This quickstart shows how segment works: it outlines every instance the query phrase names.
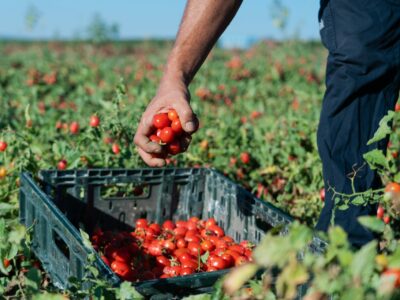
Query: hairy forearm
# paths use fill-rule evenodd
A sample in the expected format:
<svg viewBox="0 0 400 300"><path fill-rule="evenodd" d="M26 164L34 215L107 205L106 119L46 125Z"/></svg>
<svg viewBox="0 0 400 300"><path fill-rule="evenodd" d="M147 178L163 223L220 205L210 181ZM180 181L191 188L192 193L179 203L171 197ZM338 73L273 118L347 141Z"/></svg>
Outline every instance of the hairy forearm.
<svg viewBox="0 0 400 300"><path fill-rule="evenodd" d="M170 78L183 80L187 84L189 84L212 48L220 36L234 17L240 6L242 0L188 0L180 27L177 36L176 41L169 57L164 74L164 78L170 79Z"/></svg>

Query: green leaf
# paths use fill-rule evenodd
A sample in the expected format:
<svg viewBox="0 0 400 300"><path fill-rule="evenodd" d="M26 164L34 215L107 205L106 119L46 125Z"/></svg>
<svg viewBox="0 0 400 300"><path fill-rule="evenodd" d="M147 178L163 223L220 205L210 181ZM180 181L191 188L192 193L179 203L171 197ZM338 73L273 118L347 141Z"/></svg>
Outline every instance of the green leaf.
<svg viewBox="0 0 400 300"><path fill-rule="evenodd" d="M353 260L351 266L351 270L352 274L355 279L362 278L364 283L369 277L373 274L374 266L374 262L376 254L377 242L373 241L364 246L354 255Z"/></svg>
<svg viewBox="0 0 400 300"><path fill-rule="evenodd" d="M201 256L201 262L205 264L206 264L207 261L209 256L209 252L207 251L202 255Z"/></svg>
<svg viewBox="0 0 400 300"><path fill-rule="evenodd" d="M33 300L64 300L66 299L63 295L57 294L43 293L45 294L38 294L33 296L32 299Z"/></svg>
<svg viewBox="0 0 400 300"><path fill-rule="evenodd" d="M373 216L362 216L358 218L358 221L364 226L371 230L376 232L381 233L384 231L385 225L383 221Z"/></svg>
<svg viewBox="0 0 400 300"><path fill-rule="evenodd" d="M387 159L386 158L382 151L382 150L375 149L373 150L368 152L363 155L363 157L367 162L372 170L373 170L379 167L383 167L387 169L389 168Z"/></svg>
<svg viewBox="0 0 400 300"><path fill-rule="evenodd" d="M32 291L38 291L39 288L41 283L41 277L40 272L39 270L35 268L31 268L26 275L25 281L25 285Z"/></svg>
<svg viewBox="0 0 400 300"><path fill-rule="evenodd" d="M369 145L380 140L384 139L387 135L391 133L391 129L388 124L393 118L394 116L394 111L389 111L387 115L381 119L381 120L379 123L379 127L375 133L373 138L368 141L367 144L368 145Z"/></svg>
<svg viewBox="0 0 400 300"><path fill-rule="evenodd" d="M86 248L91 249L93 248L88 234L80 228L80 233L84 244Z"/></svg>
<svg viewBox="0 0 400 300"><path fill-rule="evenodd" d="M329 236L329 240L331 245L334 246L341 246L346 244L347 239L347 235L346 233L341 227L335 226L336 227L331 227L328 232Z"/></svg>
<svg viewBox="0 0 400 300"><path fill-rule="evenodd" d="M130 282L124 281L117 290L116 293L116 295L117 299L122 300L145 299L144 298L140 293L139 294L136 290L132 285Z"/></svg>
<svg viewBox="0 0 400 300"><path fill-rule="evenodd" d="M345 204L343 204L337 207L339 208L337 209L342 210L347 210L349 207L349 205Z"/></svg>
<svg viewBox="0 0 400 300"><path fill-rule="evenodd" d="M354 198L351 202L352 204L357 205L361 205L365 204L366 201L365 200L362 196L358 196Z"/></svg>

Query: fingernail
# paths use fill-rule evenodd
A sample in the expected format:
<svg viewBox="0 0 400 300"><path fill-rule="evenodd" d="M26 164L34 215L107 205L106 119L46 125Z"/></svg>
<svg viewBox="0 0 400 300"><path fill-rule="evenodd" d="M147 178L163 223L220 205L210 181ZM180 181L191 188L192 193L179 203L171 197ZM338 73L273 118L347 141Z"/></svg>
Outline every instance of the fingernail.
<svg viewBox="0 0 400 300"><path fill-rule="evenodd" d="M189 132L191 132L195 130L195 123L191 121L186 123L185 124L185 130Z"/></svg>

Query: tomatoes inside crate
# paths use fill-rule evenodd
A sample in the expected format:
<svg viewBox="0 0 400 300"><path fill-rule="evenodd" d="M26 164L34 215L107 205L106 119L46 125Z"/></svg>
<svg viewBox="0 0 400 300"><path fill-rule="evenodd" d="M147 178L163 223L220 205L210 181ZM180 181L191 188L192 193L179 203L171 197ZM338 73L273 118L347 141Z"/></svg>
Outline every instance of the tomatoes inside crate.
<svg viewBox="0 0 400 300"><path fill-rule="evenodd" d="M131 231L124 231L116 232L97 229L91 239L94 248L100 253L103 260L121 279L134 282L159 278L166 278L189 275L196 273L217 271L240 265L252 260L251 256L254 244L245 240L236 244L232 237L225 235L224 229L219 226L213 217L206 220L201 220L197 217L191 217L190 219L177 221L167 220L161 225L156 223L151 223L144 219L138 219L135 223L135 229Z"/></svg>
<svg viewBox="0 0 400 300"><path fill-rule="evenodd" d="M125 280L131 280L139 292L146 296L163 294L186 295L210 291L217 280L227 272L227 268L250 259L251 243L257 244L266 232L277 227L283 235L292 218L269 203L259 199L215 170L199 168L175 168L153 169L137 169L48 170L40 172L38 180L27 173L22 173L20 195L20 220L25 226L33 228L31 247L54 284L61 289L69 286L71 277L81 279L88 275L87 265L92 264L99 270L99 274L112 285L118 285ZM86 246L81 230L87 233L97 251ZM316 238L311 248L320 252L325 245ZM94 264L88 262L89 255L95 258Z"/></svg>

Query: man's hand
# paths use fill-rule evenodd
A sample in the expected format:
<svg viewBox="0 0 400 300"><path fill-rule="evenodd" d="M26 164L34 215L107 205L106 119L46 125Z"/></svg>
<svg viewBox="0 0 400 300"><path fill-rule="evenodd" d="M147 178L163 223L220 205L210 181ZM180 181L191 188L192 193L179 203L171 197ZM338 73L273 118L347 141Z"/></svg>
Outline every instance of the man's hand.
<svg viewBox="0 0 400 300"><path fill-rule="evenodd" d="M154 115L161 112L168 112L168 110L172 108L176 110L180 119L184 133L181 139L181 146L183 151L185 151L189 145L191 140L190 134L194 133L198 128L199 121L189 105L190 95L187 86L185 83L179 80L167 81L168 80L162 82L157 93L148 106L143 114L133 141L137 145L139 154L145 162L148 165L152 167L161 167L165 165L165 160L162 154L162 146L156 143L151 142L148 136L154 132L153 121Z"/></svg>
<svg viewBox="0 0 400 300"><path fill-rule="evenodd" d="M176 110L178 114L183 128L185 132L181 147L185 151L190 142L190 134L196 131L198 127L198 121L189 104L189 98L188 86L191 81L219 37L228 25L241 5L242 0L188 0L185 11L177 37L166 66L163 79L161 83L156 96L148 106L142 117L135 136L134 141L138 148L139 154L149 166L158 167L164 166L165 161L161 146L156 143L151 142L148 137L153 132L152 121L154 115L161 112L166 112L172 108Z"/></svg>

